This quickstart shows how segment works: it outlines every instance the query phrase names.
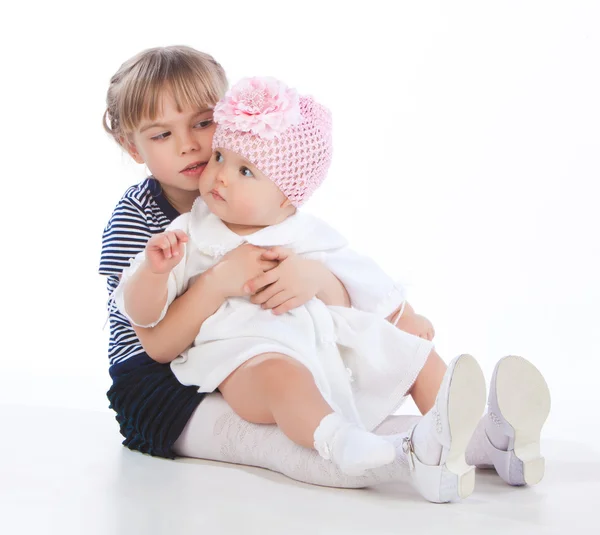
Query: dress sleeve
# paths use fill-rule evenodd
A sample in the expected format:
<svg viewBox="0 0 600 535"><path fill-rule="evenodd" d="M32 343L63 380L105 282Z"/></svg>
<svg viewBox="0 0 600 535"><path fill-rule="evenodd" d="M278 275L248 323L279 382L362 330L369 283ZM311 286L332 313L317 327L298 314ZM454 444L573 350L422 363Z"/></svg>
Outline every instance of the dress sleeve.
<svg viewBox="0 0 600 535"><path fill-rule="evenodd" d="M321 261L343 284L349 295L352 307L384 317L388 317L399 308L405 300L405 290L401 284L396 282L373 260L352 250L343 236L328 224L317 218L311 217L305 227L302 238L295 243L296 252L306 257Z"/></svg>
<svg viewBox="0 0 600 535"><path fill-rule="evenodd" d="M350 297L352 307L384 317L388 317L402 305L406 298L406 293L404 288L400 283L396 282L370 258L359 254L346 246L336 250L332 250L322 253L320 259L335 276L342 282Z"/></svg>

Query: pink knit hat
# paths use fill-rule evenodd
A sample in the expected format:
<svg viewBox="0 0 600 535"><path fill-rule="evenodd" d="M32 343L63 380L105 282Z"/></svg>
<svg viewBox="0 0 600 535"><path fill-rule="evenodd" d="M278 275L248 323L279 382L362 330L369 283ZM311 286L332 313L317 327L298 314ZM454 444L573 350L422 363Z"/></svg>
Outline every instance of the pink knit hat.
<svg viewBox="0 0 600 535"><path fill-rule="evenodd" d="M332 133L331 113L309 96L299 96L297 92L276 79L255 77L243 79L232 87L214 108L214 118L217 125L212 144L213 149L220 148L230 150L244 157L275 183L296 208L303 204L322 183L330 165L332 153Z"/></svg>

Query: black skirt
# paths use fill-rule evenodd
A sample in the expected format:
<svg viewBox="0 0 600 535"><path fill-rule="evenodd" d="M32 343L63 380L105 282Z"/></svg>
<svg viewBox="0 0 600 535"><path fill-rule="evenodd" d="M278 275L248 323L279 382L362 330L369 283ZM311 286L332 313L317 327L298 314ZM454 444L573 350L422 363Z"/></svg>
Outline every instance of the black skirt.
<svg viewBox="0 0 600 535"><path fill-rule="evenodd" d="M111 367L112 385L107 394L112 409L116 412L116 419L119 424L121 433L125 439L122 444L131 449L155 456L174 459L175 455L172 448L194 411L206 394L198 392L198 386L183 386L173 374L169 364L156 363L146 353L127 360L122 364Z"/></svg>

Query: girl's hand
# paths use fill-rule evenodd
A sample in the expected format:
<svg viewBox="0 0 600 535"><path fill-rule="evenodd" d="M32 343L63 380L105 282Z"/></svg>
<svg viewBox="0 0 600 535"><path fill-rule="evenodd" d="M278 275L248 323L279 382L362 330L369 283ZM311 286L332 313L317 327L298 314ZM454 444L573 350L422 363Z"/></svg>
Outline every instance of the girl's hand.
<svg viewBox="0 0 600 535"><path fill-rule="evenodd" d="M432 341L435 335L435 331L431 322L426 317L413 313L411 314L404 314L399 320L396 325L399 329L419 337Z"/></svg>
<svg viewBox="0 0 600 535"><path fill-rule="evenodd" d="M263 251L262 257L267 260L278 261L279 265L251 280L246 284L250 294L252 303L261 305L263 309L273 309L273 313L277 315L282 314L303 305L318 294L322 289L324 278L328 273L327 268L318 261L305 259L298 256L292 251L281 247L276 247Z"/></svg>
<svg viewBox="0 0 600 535"><path fill-rule="evenodd" d="M278 265L278 261L266 258L263 258L264 248L259 247L248 244L244 244L231 251L224 256L218 264L211 268L211 276L214 280L213 284L217 285L224 298L249 295L251 293L249 289L245 287L247 281L258 277L264 274Z"/></svg>
<svg viewBox="0 0 600 535"><path fill-rule="evenodd" d="M188 240L187 234L181 230L174 230L165 232L152 236L147 243L145 250L146 263L150 271L155 274L163 274L168 273L180 262L183 257L184 251L184 245Z"/></svg>

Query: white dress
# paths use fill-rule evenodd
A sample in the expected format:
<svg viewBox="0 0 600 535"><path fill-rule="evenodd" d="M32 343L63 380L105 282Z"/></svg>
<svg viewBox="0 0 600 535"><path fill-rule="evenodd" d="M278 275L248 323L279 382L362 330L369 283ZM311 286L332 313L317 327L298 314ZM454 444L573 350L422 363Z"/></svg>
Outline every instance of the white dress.
<svg viewBox="0 0 600 535"><path fill-rule="evenodd" d="M183 385L199 385L199 392L211 392L238 367L251 358L264 353L281 353L296 359L310 370L321 393L330 406L349 420L372 430L400 406L433 347L433 343L399 330L384 319L400 307L405 298L403 288L395 283L370 259L351 251L343 237L320 219L299 212L280 223L247 236L237 236L198 198L190 212L175 219L167 230L182 229L189 235L184 257L169 275L167 302L159 318L151 327L161 321L173 300L186 291L190 281L220 261L225 254L244 243L267 247L279 245L293 250L302 257L320 260L344 285L350 297L353 308L327 306L315 297L304 305L279 317L251 303L247 297L229 298L218 311L204 322L192 346L171 363L172 371ZM122 287L144 260L142 251L123 272L121 282L114 296L117 306L126 315Z"/></svg>

